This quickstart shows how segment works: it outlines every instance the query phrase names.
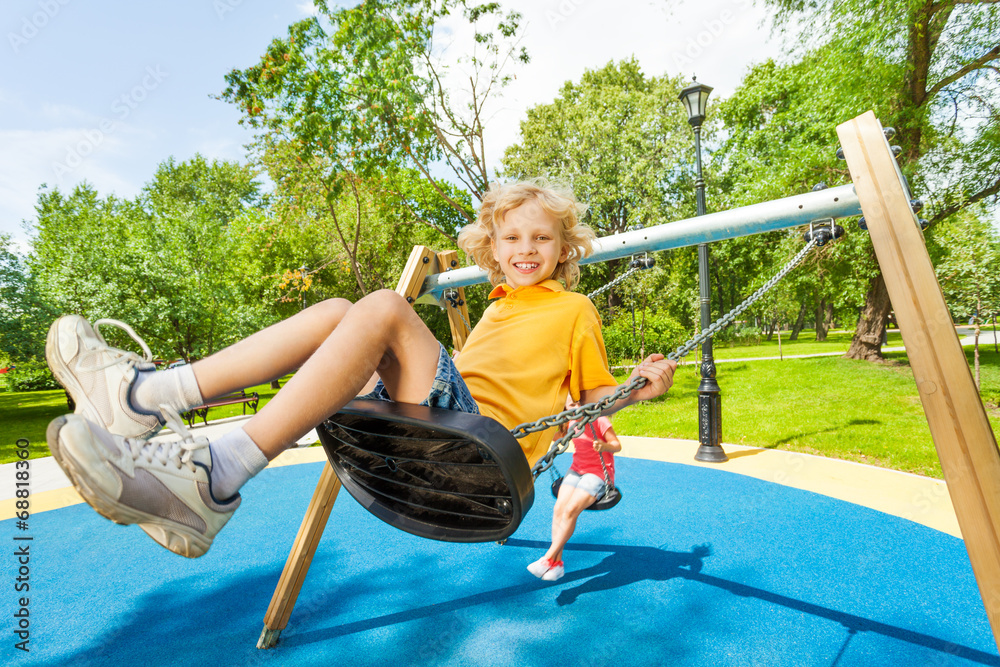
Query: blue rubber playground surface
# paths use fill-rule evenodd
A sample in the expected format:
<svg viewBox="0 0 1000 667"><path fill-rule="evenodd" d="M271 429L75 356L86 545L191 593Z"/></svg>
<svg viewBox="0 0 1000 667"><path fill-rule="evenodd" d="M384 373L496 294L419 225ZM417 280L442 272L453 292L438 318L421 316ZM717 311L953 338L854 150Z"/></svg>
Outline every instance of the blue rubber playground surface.
<svg viewBox="0 0 1000 667"><path fill-rule="evenodd" d="M551 584L534 579L524 568L547 548L553 500L544 477L538 484L534 508L506 545L443 543L419 539L385 526L341 492L294 611L276 649L255 649L268 603L321 470L319 462L269 469L244 487L244 503L206 556L190 561L162 549L135 526L116 526L80 504L31 516L31 653L17 651L9 630L0 657L4 665L559 665L563 666L674 665L805 666L1000 665L997 650L962 541L945 533L853 504L724 471L624 457L616 463L625 498L613 511L584 513L566 552L567 576ZM16 596L9 587L6 602L9 629ZM16 577L17 561L7 557L7 582ZM14 521L3 521L5 535L15 534Z"/></svg>

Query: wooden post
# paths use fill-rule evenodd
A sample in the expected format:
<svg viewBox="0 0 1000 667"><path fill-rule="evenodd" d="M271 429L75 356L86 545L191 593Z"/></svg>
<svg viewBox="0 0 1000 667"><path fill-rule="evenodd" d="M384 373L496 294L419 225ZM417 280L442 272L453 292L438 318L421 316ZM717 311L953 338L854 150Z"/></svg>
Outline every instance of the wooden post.
<svg viewBox="0 0 1000 667"><path fill-rule="evenodd" d="M257 648L270 648L275 645L281 632L285 628L305 578L340 488L341 484L328 461L324 466L320 479L296 537L264 618L264 627L257 644Z"/></svg>
<svg viewBox="0 0 1000 667"><path fill-rule="evenodd" d="M455 350L461 351L469 334L471 325L469 317L464 288L461 287L457 289L457 306L444 299L448 314L453 343ZM439 267L441 272L449 271L457 268L459 264L456 251L451 250L438 253L437 258Z"/></svg>
<svg viewBox="0 0 1000 667"><path fill-rule="evenodd" d="M256 646L261 649L271 648L276 644L281 632L286 626L341 486L340 482L328 461L324 466L321 476L280 577L264 619L264 628ZM416 245L412 251L396 289L412 305L418 296L428 271L435 268L437 257L431 249Z"/></svg>
<svg viewBox="0 0 1000 667"><path fill-rule="evenodd" d="M869 112L837 127L842 146L905 345L919 393L995 640L1000 648L1000 453L929 257L897 165L874 113Z"/></svg>

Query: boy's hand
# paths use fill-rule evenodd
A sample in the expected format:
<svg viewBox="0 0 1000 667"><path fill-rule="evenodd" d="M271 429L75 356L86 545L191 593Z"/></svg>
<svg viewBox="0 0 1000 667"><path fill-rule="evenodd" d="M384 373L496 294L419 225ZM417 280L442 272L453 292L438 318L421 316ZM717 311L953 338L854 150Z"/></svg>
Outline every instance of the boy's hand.
<svg viewBox="0 0 1000 667"><path fill-rule="evenodd" d="M630 400L635 402L652 399L663 394L672 386L674 373L677 365L676 361L668 360L661 354L651 354L633 370L626 384L640 376L646 378L647 382L642 388L633 391L630 395Z"/></svg>

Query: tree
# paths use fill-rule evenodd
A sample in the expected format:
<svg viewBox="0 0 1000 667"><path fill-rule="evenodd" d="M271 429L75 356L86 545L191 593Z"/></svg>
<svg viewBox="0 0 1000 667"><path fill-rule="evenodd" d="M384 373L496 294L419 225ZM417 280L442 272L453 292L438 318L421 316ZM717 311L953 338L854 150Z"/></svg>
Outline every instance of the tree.
<svg viewBox="0 0 1000 667"><path fill-rule="evenodd" d="M324 171L323 156L315 156L310 164L302 162L292 144L274 144L261 158L276 186L271 199L273 213L286 239L306 234L305 243L298 243L295 253L309 269L307 274L326 283L328 295L356 299L376 289L393 286L404 266L411 246L416 243L439 246L444 235L447 247L454 247L457 232L466 220L432 191L431 186L414 170L390 169L390 173L363 178L355 174L340 174L339 181L347 186L336 197L317 174ZM289 269L285 283L299 291L313 286L294 274L297 264ZM469 194L443 183L451 198L469 206ZM341 278L348 275L353 286L339 284Z"/></svg>
<svg viewBox="0 0 1000 667"><path fill-rule="evenodd" d="M276 267L288 262L268 246L267 234L271 231L254 173L248 168L231 162L209 162L200 156L184 163L164 162L136 200L126 201L110 196L102 200L89 184L78 185L68 197L57 190L43 190L39 195L30 267L44 296L60 311L80 313L89 318L111 317L124 320L142 333L158 356L192 359L202 357L275 321L279 314ZM112 331L108 335L125 346L126 340Z"/></svg>
<svg viewBox="0 0 1000 667"><path fill-rule="evenodd" d="M846 164L835 157L837 125L871 108L882 118L891 112L886 104L891 92L885 82L897 66L836 41L806 53L798 62L782 66L770 60L753 67L732 97L719 105L718 112L729 133L716 155L723 178L723 199L728 206L740 206L807 192L821 183L832 186L851 182ZM847 236L813 252L800 268L784 279L798 301L798 313L793 331L796 336L808 316L819 325L816 333L821 338L831 313L856 318L878 268L868 235L844 221ZM778 268L802 243L802 229L769 233L722 243L712 252L727 268L742 265L734 257L747 255L768 275ZM881 329L873 349L879 352Z"/></svg>
<svg viewBox="0 0 1000 667"><path fill-rule="evenodd" d="M837 0L767 0L767 4L777 8L777 25L801 28L800 44L807 49L818 43L840 54L846 63L855 63L860 56L871 64L863 73L870 89L884 92L884 99L873 107L884 124L893 126L900 132L896 142L904 149L898 160L915 193L931 203L925 215L931 226L979 202L996 202L1000 187L1000 42L1000 6L991 0L944 2L929 0ZM875 360L881 358L879 344L891 306L880 270L874 269L848 357ZM865 89L843 83L842 76L856 82L857 78L831 60L828 85L814 97L819 104L833 92L841 96L841 108L855 110L854 103L865 96Z"/></svg>
<svg viewBox="0 0 1000 667"><path fill-rule="evenodd" d="M333 201L356 179L386 178L384 185L402 199L406 188L393 177L415 168L440 198L471 222L472 211L437 174L432 165L443 162L449 165L455 178L476 198L481 198L489 180L484 141L484 105L510 80L506 70L512 61L528 62L527 53L516 46L521 16L515 12L504 13L497 2L473 5L461 0L368 0L353 7L331 9L326 1L317 2L319 16L291 25L286 39L274 39L258 65L229 73L222 98L239 106L245 115L241 121L258 131L266 149L282 141L296 146L300 160L311 167ZM440 23L459 10L474 29L474 50L456 65L469 67L468 88L459 95L453 91L435 39Z"/></svg>
<svg viewBox="0 0 1000 667"><path fill-rule="evenodd" d="M31 389L54 388L57 384L45 364L44 350L47 328L57 314L40 293L35 278L29 271L23 259L14 247L10 235L0 234L0 362L16 366L16 372L11 374L18 389Z"/></svg>
<svg viewBox="0 0 1000 667"><path fill-rule="evenodd" d="M1000 264L1000 235L977 212L967 210L946 221L934 230L934 243L936 250L935 270L952 315L963 321L967 319L974 328L974 375L977 388L980 388L980 366L979 345L980 329L990 316L1000 310L1000 275L996 272Z"/></svg>

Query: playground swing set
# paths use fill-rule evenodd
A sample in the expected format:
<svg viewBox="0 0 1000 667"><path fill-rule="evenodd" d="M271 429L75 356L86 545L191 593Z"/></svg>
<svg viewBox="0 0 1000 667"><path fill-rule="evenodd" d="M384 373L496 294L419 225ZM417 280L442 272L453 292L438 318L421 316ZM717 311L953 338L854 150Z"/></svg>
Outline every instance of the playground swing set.
<svg viewBox="0 0 1000 667"><path fill-rule="evenodd" d="M914 215L920 204L912 199L890 146L891 128L883 129L872 111L836 127L841 144L838 156L845 158L854 183L599 239L585 264L806 225L805 246L773 278L742 303L668 356L675 361L726 326L801 262L811 249L841 236L836 219L864 214L859 226L869 232L886 284L988 618L1000 647L1000 454L924 244L921 222ZM534 481L604 409L646 382L638 378L597 403L581 406L509 430L488 417L402 403L354 400L316 429L328 458L265 615L258 648L273 648L287 623L341 486L374 515L396 528L422 537L457 542L504 542L517 528L534 501ZM435 303L447 308L454 348L461 351L470 329L463 287L487 281L479 267L458 268L456 251L438 253L419 245L412 251L396 290L411 303ZM564 424L570 425L530 470L516 438ZM635 259L630 270L589 296L597 296L653 262ZM613 486L594 509L610 509L622 496Z"/></svg>

